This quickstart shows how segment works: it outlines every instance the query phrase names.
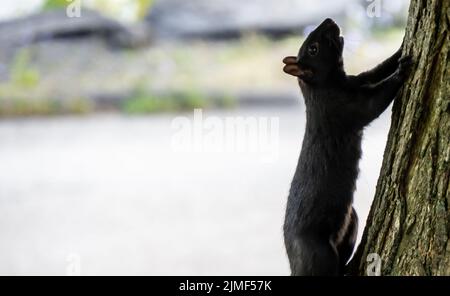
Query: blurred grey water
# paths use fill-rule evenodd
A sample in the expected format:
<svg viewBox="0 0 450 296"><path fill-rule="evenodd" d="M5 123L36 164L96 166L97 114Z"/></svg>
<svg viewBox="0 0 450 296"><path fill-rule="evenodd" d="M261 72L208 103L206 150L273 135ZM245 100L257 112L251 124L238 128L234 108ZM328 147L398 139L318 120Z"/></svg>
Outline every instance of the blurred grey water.
<svg viewBox="0 0 450 296"><path fill-rule="evenodd" d="M287 108L252 109L221 111L205 111L204 116L230 117L241 116L279 118L278 157L272 162L262 162L260 156L254 153L220 152L205 153L173 151L171 143L174 132L172 122L175 115L166 114L143 117L131 117L115 114L103 114L84 117L65 117L0 120L0 275L65 275L70 268L74 257L79 259L82 275L285 275L289 273L282 238L282 227L285 203L300 148L304 124L303 110L299 107ZM355 201L360 220L360 235L370 206L381 162L390 120L390 111L386 111L365 133L361 170ZM192 117L192 113L186 113L182 116Z"/></svg>

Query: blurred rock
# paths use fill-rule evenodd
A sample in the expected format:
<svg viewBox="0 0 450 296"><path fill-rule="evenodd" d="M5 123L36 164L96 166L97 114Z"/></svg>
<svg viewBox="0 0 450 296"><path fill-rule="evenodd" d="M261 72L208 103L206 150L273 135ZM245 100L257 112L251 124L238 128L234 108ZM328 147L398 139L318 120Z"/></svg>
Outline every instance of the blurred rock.
<svg viewBox="0 0 450 296"><path fill-rule="evenodd" d="M0 48L2 52L14 50L18 48L40 42L60 40L65 40L85 38L94 38L103 39L112 46L117 47L135 47L147 43L149 38L147 27L138 25L134 27L127 27L114 20L105 17L94 11L84 9L81 17L77 18L71 18L67 16L65 10L56 10L48 11L22 18L0 23Z"/></svg>
<svg viewBox="0 0 450 296"><path fill-rule="evenodd" d="M345 7L349 0L286 0L282 1L270 0L193 0L189 1L183 0L157 0L146 19L150 26L153 34L160 38L203 38L222 39L239 37L246 32L259 32L273 37L277 37L287 34L301 31L305 26L313 24L326 17L341 18L345 15Z"/></svg>

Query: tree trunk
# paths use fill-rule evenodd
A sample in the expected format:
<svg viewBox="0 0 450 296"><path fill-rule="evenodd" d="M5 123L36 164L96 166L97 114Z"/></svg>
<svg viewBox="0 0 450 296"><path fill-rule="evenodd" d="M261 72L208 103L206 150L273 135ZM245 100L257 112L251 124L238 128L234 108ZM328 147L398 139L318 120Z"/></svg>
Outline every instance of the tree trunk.
<svg viewBox="0 0 450 296"><path fill-rule="evenodd" d="M450 64L450 43L449 39L450 19L450 0L411 0L403 53L412 55L415 63L410 77L395 101L393 108L392 121L380 176L378 181L375 197L367 221L362 241L349 265L350 275L366 275L373 265L373 253L377 254L379 259L381 275L450 275L450 185L449 181L450 169L450 86L449 78Z"/></svg>

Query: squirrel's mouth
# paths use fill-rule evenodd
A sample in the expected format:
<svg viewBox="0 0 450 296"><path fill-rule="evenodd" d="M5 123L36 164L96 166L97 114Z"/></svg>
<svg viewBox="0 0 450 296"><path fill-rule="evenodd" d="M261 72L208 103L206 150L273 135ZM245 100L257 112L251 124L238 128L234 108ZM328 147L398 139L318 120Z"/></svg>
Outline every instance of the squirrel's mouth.
<svg viewBox="0 0 450 296"><path fill-rule="evenodd" d="M313 77L313 71L298 60L297 57L290 56L282 60L285 65L283 69L284 72L300 79L309 79Z"/></svg>
<svg viewBox="0 0 450 296"><path fill-rule="evenodd" d="M297 64L299 69L300 74L299 72L298 78L305 79L311 78L313 75L313 71L311 68L304 64L300 61L297 60Z"/></svg>

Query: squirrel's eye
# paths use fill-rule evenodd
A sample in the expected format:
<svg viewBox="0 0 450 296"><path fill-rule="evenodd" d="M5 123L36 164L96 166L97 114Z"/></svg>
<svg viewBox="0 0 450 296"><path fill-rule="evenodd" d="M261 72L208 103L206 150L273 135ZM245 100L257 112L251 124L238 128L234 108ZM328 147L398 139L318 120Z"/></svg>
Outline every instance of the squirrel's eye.
<svg viewBox="0 0 450 296"><path fill-rule="evenodd" d="M310 56L314 56L318 54L319 48L318 43L315 43L311 45L308 48L308 53Z"/></svg>

